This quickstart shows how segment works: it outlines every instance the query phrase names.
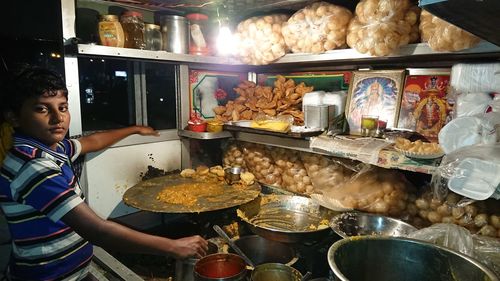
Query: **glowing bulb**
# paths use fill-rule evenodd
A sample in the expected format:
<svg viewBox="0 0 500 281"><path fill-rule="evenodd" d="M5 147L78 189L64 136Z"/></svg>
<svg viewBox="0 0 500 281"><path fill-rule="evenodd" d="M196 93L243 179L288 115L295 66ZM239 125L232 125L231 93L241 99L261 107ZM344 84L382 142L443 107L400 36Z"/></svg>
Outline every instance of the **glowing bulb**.
<svg viewBox="0 0 500 281"><path fill-rule="evenodd" d="M235 46L233 36L228 26L221 26L219 30L219 33L216 41L218 53L221 55L228 55L234 52L234 48Z"/></svg>

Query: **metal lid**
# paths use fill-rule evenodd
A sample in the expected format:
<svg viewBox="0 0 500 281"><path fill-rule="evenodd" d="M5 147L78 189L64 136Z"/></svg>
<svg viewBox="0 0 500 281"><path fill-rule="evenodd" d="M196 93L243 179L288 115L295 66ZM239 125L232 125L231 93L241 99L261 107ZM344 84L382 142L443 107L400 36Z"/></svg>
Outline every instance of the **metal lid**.
<svg viewBox="0 0 500 281"><path fill-rule="evenodd" d="M165 20L172 20L183 21L187 21L187 18L183 17L184 16L172 15L163 15L165 16L161 16L162 21Z"/></svg>
<svg viewBox="0 0 500 281"><path fill-rule="evenodd" d="M122 16L130 17L128 16L130 16L142 18L143 17L142 13L135 11L125 11Z"/></svg>
<svg viewBox="0 0 500 281"><path fill-rule="evenodd" d="M107 15L101 15L101 21L118 21L118 17L117 15L113 15L109 14Z"/></svg>
<svg viewBox="0 0 500 281"><path fill-rule="evenodd" d="M190 20L208 20L209 17L207 15L200 13L193 13L186 15L186 18Z"/></svg>
<svg viewBox="0 0 500 281"><path fill-rule="evenodd" d="M145 28L147 29L151 29L153 30L158 29L159 31L160 27L160 26L155 24L147 23L146 25L145 23Z"/></svg>

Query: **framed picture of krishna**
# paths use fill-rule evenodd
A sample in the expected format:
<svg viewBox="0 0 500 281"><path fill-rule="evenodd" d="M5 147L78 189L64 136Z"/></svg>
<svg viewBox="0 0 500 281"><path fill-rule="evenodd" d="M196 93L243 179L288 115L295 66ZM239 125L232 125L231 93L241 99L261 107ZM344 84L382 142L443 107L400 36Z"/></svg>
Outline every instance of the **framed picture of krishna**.
<svg viewBox="0 0 500 281"><path fill-rule="evenodd" d="M450 73L450 69L408 69L408 74L405 79L398 122L398 128L403 128L418 132L432 142L437 142L439 132L444 125L451 119L451 110L453 107L453 102L447 99L447 91L449 83Z"/></svg>
<svg viewBox="0 0 500 281"><path fill-rule="evenodd" d="M353 72L348 94L346 108L346 117L349 128L350 135L360 135L361 131L361 124L362 116L372 116L377 118L379 124L392 128L396 126L398 118L400 99L401 101L402 83L406 70L382 70L378 71L357 71Z"/></svg>

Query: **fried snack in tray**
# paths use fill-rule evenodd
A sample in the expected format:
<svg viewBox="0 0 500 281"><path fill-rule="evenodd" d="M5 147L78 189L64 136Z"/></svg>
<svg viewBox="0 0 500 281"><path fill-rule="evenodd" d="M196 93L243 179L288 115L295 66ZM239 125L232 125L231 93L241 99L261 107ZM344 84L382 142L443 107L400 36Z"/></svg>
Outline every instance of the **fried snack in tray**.
<svg viewBox="0 0 500 281"><path fill-rule="evenodd" d="M400 150L404 152L413 153L417 155L429 155L442 154L443 152L442 148L440 147L438 143L433 143L423 142L419 140L412 142L409 140L404 138L398 137L395 141L395 148Z"/></svg>
<svg viewBox="0 0 500 281"><path fill-rule="evenodd" d="M301 109L303 96L314 89L312 86L307 86L302 82L297 84L291 79L286 79L284 76L278 75L273 87L256 85L255 83L248 81L242 81L234 91L240 96L232 101L227 102L226 106L218 106L214 108L215 118L224 122L244 120L254 120L258 116L264 114L269 116L290 115L294 117L294 125L304 125L304 114Z"/></svg>

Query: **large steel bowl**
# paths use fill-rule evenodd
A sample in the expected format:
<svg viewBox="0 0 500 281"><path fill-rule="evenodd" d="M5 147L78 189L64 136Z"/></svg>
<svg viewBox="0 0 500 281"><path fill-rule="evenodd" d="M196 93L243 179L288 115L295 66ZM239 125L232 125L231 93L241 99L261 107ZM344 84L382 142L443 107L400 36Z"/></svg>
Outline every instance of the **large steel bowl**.
<svg viewBox="0 0 500 281"><path fill-rule="evenodd" d="M328 226L328 223L332 217L338 213L323 207L313 201L309 198L301 196L281 195L262 195L250 202L240 206L238 210L238 215L243 221L247 223L252 232L267 239L285 243L294 243L308 241L316 241L326 237L331 230Z"/></svg>
<svg viewBox="0 0 500 281"><path fill-rule="evenodd" d="M373 235L399 237L405 237L410 233L417 230L416 228L409 224L399 220L381 215L357 212L347 212L334 216L330 222L330 226L334 232L343 238L354 236Z"/></svg>
<svg viewBox="0 0 500 281"><path fill-rule="evenodd" d="M361 236L342 239L336 242L328 249L328 262L337 280L344 281L436 281L499 281L498 277L488 268L474 259L444 247L416 240L403 238L368 236Z"/></svg>
<svg viewBox="0 0 500 281"><path fill-rule="evenodd" d="M275 241L269 240L257 235L250 235L248 236L244 236L234 241L235 243L252 262L256 265L267 263L279 263L291 266L298 260L295 250L291 245ZM235 251L230 248L229 251L231 252Z"/></svg>

